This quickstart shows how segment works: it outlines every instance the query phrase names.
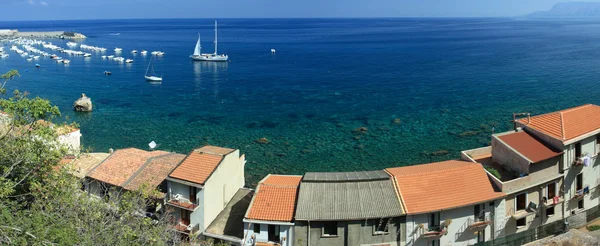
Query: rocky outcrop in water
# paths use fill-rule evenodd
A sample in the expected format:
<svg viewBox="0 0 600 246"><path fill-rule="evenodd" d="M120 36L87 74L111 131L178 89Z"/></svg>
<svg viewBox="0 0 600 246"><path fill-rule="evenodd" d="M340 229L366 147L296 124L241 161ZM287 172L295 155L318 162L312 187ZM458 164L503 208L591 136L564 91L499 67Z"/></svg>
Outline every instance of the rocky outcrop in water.
<svg viewBox="0 0 600 246"><path fill-rule="evenodd" d="M73 106L75 111L82 112L87 112L92 111L92 102L90 98L88 97L83 93L82 93L81 97L77 100L74 102Z"/></svg>

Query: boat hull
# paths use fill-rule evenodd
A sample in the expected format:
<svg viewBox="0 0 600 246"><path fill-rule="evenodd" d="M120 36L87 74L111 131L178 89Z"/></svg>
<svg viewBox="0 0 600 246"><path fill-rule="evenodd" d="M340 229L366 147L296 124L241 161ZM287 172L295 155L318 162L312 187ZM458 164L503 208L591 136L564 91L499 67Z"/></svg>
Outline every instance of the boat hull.
<svg viewBox="0 0 600 246"><path fill-rule="evenodd" d="M192 55L191 58L196 61L205 61L220 62L224 62L228 61L228 56L226 55L222 55L206 54L208 55L202 54L204 55Z"/></svg>
<svg viewBox="0 0 600 246"><path fill-rule="evenodd" d="M161 77L149 76L145 76L145 78L147 81L156 82L161 82L162 80L162 78Z"/></svg>

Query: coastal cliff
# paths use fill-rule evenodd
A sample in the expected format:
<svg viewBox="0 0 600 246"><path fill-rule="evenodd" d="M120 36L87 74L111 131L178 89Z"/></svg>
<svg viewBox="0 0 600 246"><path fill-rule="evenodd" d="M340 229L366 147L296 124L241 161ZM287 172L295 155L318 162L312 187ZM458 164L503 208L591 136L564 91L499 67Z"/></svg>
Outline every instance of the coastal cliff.
<svg viewBox="0 0 600 246"><path fill-rule="evenodd" d="M600 18L600 2L569 2L567 3L558 3L553 6L550 10L546 11L540 11L532 13L526 16L529 18Z"/></svg>

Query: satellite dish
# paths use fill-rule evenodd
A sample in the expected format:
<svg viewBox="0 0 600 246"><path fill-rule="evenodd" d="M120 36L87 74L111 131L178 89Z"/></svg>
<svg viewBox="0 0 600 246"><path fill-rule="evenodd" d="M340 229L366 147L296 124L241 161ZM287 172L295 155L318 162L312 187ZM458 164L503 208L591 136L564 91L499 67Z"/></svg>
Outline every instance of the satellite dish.
<svg viewBox="0 0 600 246"><path fill-rule="evenodd" d="M152 149L153 149L157 147L157 144L153 141L152 141L148 144L151 150Z"/></svg>

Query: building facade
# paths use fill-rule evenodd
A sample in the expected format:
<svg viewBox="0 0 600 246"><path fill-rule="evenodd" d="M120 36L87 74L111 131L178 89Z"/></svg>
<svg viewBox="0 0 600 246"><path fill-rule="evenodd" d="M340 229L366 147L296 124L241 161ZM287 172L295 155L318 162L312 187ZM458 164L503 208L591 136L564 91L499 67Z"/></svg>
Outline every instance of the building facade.
<svg viewBox="0 0 600 246"><path fill-rule="evenodd" d="M295 245L404 245L405 219L403 209L389 174L381 170L377 171L334 173L306 173L300 184L295 220L294 233L296 240Z"/></svg>

